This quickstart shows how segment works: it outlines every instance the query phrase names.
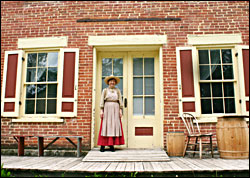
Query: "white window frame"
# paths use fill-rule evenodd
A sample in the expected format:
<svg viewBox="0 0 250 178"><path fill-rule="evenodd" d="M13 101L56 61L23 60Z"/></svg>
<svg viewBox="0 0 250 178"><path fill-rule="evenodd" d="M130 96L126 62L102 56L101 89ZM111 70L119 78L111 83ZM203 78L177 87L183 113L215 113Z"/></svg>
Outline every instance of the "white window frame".
<svg viewBox="0 0 250 178"><path fill-rule="evenodd" d="M196 104L197 113L198 117L203 120L203 119L206 120L210 119L211 122L213 122L217 121L217 117L220 117L226 115L241 115L242 113L239 102L238 102L240 98L239 95L239 78L238 74L239 72L238 67L237 60L234 54L236 53L236 51L235 46L228 45L230 46L224 45L213 45L209 46L205 46L207 47L201 46L203 47L195 47L195 60L194 62L196 66L195 65L195 70L198 71L194 77L195 88ZM233 70L234 74L234 79L229 81L234 82L235 103L235 107L236 113L225 113L219 114L221 113L203 114L201 112L201 105L200 86L200 76L199 63L198 50L200 50L201 49L208 49L206 50L215 49L232 49ZM208 83L214 83L210 81L211 82L208 81ZM220 81L223 82L223 80Z"/></svg>
<svg viewBox="0 0 250 178"><path fill-rule="evenodd" d="M58 113L56 114L25 114L25 103L26 95L25 97L26 92L26 88L25 85L30 84L26 82L27 65L28 57L29 52L30 53L40 53L45 52L43 53L53 52L57 52L58 54L58 61L57 72L58 70L57 78L57 82L53 82L53 83L57 83L57 111L58 109L58 86L60 81L59 80L59 71L61 67L59 64L61 60L60 52L60 48L44 48L40 49L29 49L24 51L25 55L25 60L22 65L22 73L23 73L21 85L21 101L22 105L20 107L20 117L16 119L12 119L12 122L64 122L63 119L61 119ZM46 82L46 84L48 83L50 82Z"/></svg>

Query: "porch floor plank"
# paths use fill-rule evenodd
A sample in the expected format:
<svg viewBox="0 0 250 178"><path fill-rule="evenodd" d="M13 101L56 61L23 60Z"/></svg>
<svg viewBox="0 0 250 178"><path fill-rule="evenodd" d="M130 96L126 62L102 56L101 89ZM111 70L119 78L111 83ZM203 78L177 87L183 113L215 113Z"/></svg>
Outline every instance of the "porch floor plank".
<svg viewBox="0 0 250 178"><path fill-rule="evenodd" d="M114 152L107 151L103 152L98 151L100 150L94 149L90 151L89 152L82 160L84 162L108 162L106 161L112 162L116 162L114 161L121 162L141 162L148 161L152 162L152 161L156 162L165 161L170 161L169 157L168 156L164 150L158 150L160 149L154 150L145 150L147 149L141 150L135 150L129 149L117 150Z"/></svg>
<svg viewBox="0 0 250 178"><path fill-rule="evenodd" d="M115 161L107 162L83 162L82 158L68 157L29 157L25 156L21 157L5 156L1 156L1 161L3 164L3 168L18 170L41 170L52 171L75 172L139 172L178 172L211 171L249 171L249 159L235 159L231 160L227 159L215 158L204 159L194 158L170 157L170 161L163 162L147 161L123 162Z"/></svg>

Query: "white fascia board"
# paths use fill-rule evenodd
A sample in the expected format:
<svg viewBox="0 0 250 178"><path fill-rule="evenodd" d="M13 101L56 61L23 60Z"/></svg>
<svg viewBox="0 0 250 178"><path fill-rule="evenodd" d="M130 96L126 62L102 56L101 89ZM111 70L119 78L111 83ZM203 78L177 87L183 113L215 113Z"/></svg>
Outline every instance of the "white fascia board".
<svg viewBox="0 0 250 178"><path fill-rule="evenodd" d="M155 45L166 44L167 42L167 35L126 35L122 36L116 35L118 36L89 36L88 41L88 45L94 46L107 45Z"/></svg>
<svg viewBox="0 0 250 178"><path fill-rule="evenodd" d="M188 35L188 44L193 45L207 45L214 44L212 45L219 44L238 44L243 42L241 36L241 34L208 34L204 35Z"/></svg>
<svg viewBox="0 0 250 178"><path fill-rule="evenodd" d="M42 48L59 47L67 47L68 41L68 37L66 36L63 36L59 37L48 37L30 38L19 38L18 41L18 48L22 49L35 48Z"/></svg>

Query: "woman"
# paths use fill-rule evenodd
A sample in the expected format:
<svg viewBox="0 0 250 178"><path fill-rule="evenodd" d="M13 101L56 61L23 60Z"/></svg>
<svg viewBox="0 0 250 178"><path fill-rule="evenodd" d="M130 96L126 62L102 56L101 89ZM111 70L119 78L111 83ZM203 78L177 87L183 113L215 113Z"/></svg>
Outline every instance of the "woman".
<svg viewBox="0 0 250 178"><path fill-rule="evenodd" d="M100 151L104 153L105 147L106 146L110 146L110 151L115 152L114 145L123 145L124 143L124 138L122 126L121 122L123 103L122 105L121 93L119 89L114 86L119 83L120 79L119 78L112 75L105 78L104 81L110 87L103 89L102 93L100 106L101 110L100 115L101 119L102 119L99 133L98 142L97 144L102 146L101 147Z"/></svg>

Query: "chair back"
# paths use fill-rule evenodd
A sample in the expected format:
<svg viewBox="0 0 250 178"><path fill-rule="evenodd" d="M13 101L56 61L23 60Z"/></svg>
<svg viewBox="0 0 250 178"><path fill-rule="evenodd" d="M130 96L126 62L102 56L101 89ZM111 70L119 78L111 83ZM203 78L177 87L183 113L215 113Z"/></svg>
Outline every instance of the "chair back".
<svg viewBox="0 0 250 178"><path fill-rule="evenodd" d="M192 114L188 113L183 113L181 117L187 130L189 135L196 134L200 134L200 130L197 120ZM197 124L195 125L194 126L194 121Z"/></svg>

